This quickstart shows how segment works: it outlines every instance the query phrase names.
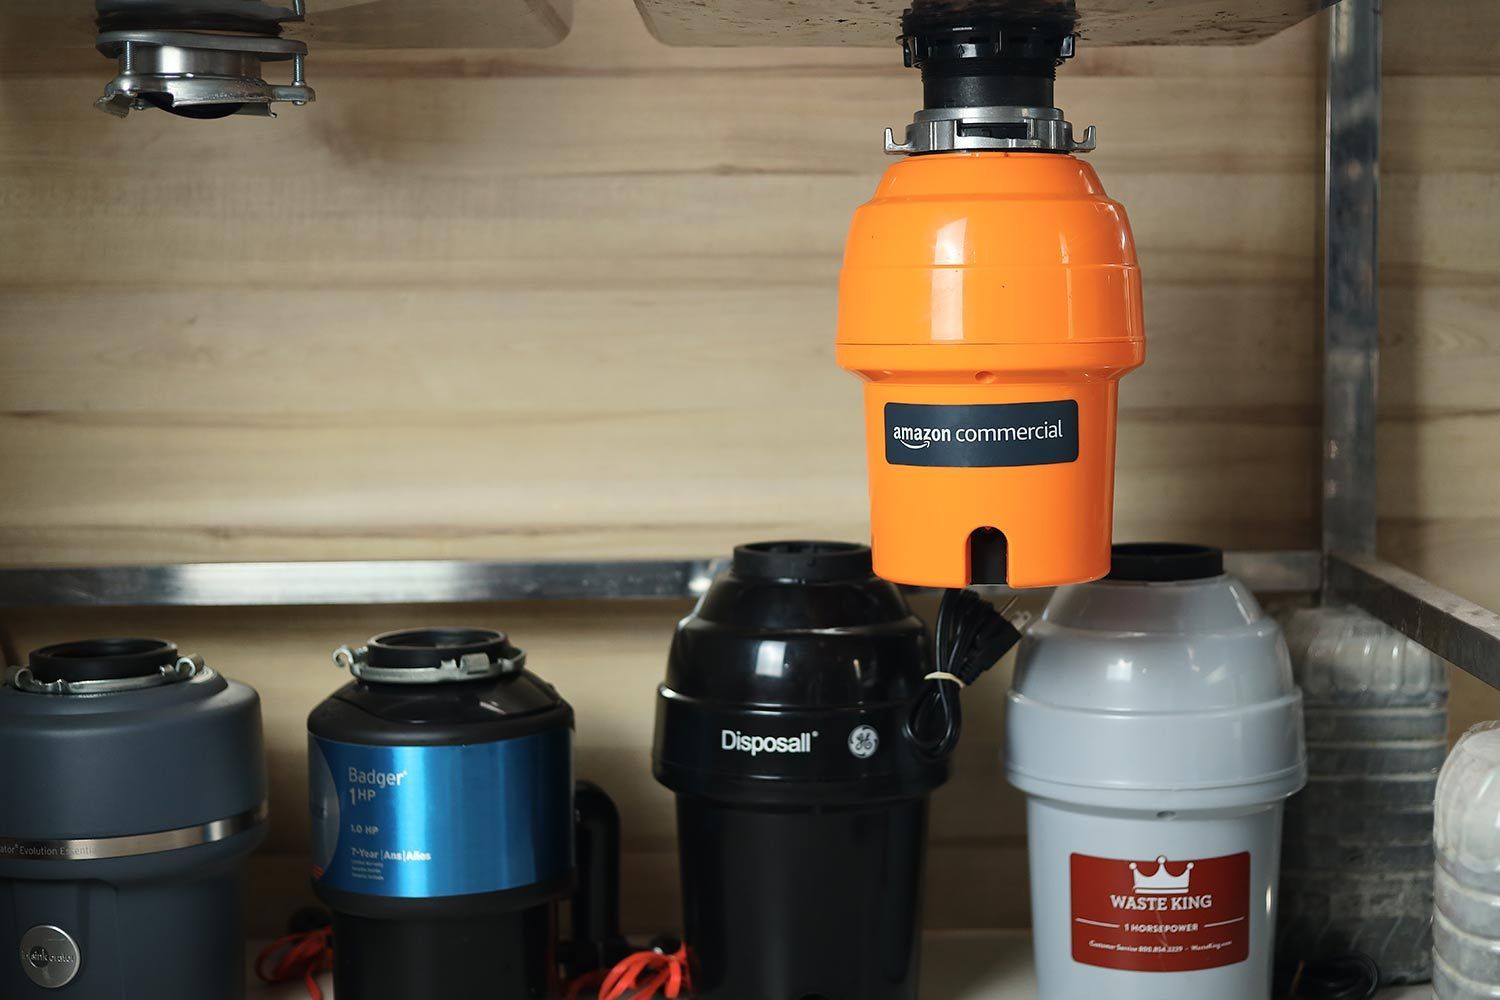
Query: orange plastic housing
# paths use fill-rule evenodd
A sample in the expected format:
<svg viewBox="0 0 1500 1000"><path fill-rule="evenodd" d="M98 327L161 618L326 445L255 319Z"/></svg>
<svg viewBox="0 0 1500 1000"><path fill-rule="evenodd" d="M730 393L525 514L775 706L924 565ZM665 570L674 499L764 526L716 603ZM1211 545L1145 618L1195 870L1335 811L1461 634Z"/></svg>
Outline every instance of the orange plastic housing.
<svg viewBox="0 0 1500 1000"><path fill-rule="evenodd" d="M961 587L977 581L971 565L971 538L979 528L1000 531L1004 581L1015 587L1052 586L1100 578L1109 569L1112 526L1117 382L1145 360L1141 282L1131 230L1123 207L1107 197L1093 168L1073 156L1053 153L957 152L911 156L888 169L873 199L856 212L848 239L840 287L838 364L864 378L875 572L888 580L921 586ZM997 535L979 534L990 553Z"/></svg>

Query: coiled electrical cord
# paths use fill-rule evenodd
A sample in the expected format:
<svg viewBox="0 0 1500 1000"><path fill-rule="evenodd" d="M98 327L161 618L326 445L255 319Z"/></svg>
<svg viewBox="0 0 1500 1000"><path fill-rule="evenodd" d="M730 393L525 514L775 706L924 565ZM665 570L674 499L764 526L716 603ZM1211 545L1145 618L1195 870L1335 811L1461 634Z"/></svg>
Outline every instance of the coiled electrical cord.
<svg viewBox="0 0 1500 1000"><path fill-rule="evenodd" d="M962 725L961 693L999 660L1021 637L1019 630L987 601L969 590L949 589L942 598L934 631L934 670L925 677L926 684L912 707L906 726L907 734L918 754L929 761L940 761L951 755L961 735Z"/></svg>
<svg viewBox="0 0 1500 1000"><path fill-rule="evenodd" d="M311 1000L324 1000L318 977L333 969L332 931L331 920L327 914L317 910L306 909L296 913L289 922L288 933L265 947L257 957L254 970L258 978L267 985L302 981Z"/></svg>
<svg viewBox="0 0 1500 1000"><path fill-rule="evenodd" d="M628 955L612 968L596 970L570 982L566 1000L581 1000L586 995L597 996L599 1000L654 1000L659 997L669 1000L692 997L691 962L686 945L678 939L662 936L653 941L649 949Z"/></svg>

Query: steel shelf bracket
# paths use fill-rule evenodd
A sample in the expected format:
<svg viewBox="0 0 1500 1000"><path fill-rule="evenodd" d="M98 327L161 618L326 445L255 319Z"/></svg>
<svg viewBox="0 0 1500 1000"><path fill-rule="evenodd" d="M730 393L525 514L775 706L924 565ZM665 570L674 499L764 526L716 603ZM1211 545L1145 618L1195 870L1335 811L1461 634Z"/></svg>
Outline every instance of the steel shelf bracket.
<svg viewBox="0 0 1500 1000"><path fill-rule="evenodd" d="M1373 557L1334 554L1328 558L1324 591L1329 599L1358 606L1493 687L1500 687L1500 615L1443 589L1409 572Z"/></svg>
<svg viewBox="0 0 1500 1000"><path fill-rule="evenodd" d="M1324 427L1322 541L1326 558L1323 601L1356 605L1490 685L1500 688L1500 616L1376 557L1377 527L1376 431L1379 351L1378 302L1378 223L1380 196L1381 46L1381 0L1341 0L1330 13L1326 122Z"/></svg>

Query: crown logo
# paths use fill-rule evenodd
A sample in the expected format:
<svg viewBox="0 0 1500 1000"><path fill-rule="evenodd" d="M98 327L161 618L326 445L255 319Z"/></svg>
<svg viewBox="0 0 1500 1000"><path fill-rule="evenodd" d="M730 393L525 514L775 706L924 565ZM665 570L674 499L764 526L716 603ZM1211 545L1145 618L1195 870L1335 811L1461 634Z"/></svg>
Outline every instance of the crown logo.
<svg viewBox="0 0 1500 1000"><path fill-rule="evenodd" d="M1167 860L1163 855L1156 858L1156 870L1154 874L1148 875L1143 874L1136 863L1132 862L1128 865L1133 874L1135 893L1149 895L1187 894L1190 890L1191 871L1195 865L1191 862L1187 863L1181 874L1175 876L1168 873Z"/></svg>

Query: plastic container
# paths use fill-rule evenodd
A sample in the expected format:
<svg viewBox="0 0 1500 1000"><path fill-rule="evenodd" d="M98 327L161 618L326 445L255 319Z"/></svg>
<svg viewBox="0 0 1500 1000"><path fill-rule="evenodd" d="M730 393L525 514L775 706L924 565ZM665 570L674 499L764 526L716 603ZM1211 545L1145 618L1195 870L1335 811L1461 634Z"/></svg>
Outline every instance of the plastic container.
<svg viewBox="0 0 1500 1000"><path fill-rule="evenodd" d="M1007 776L1027 797L1033 923L1040 1000L1104 997L1120 1000L1265 1000L1271 993L1272 946L1283 801L1306 781L1300 703L1279 629L1240 582L1224 574L1218 551L1187 546L1116 546L1112 574L1106 581L1059 589L1022 644L1007 707Z"/></svg>
<svg viewBox="0 0 1500 1000"><path fill-rule="evenodd" d="M0 783L0 939L7 953L0 965L0 996L8 1000L112 1000L161 997L230 1000L244 996L244 870L250 854L265 836L267 790L258 695L159 639L111 639L66 643L37 650L0 685L0 757L7 775Z"/></svg>
<svg viewBox="0 0 1500 1000"><path fill-rule="evenodd" d="M1433 986L1439 1000L1474 1000L1500 998L1500 723L1487 722L1473 728L1459 740L1441 774L1437 790L1435 834L1437 860L1435 889Z"/></svg>
<svg viewBox="0 0 1500 1000"><path fill-rule="evenodd" d="M1439 772L1447 753L1447 684L1445 664L1434 654L1361 610L1342 606L1294 610L1282 618L1296 678L1303 691L1310 775L1307 788L1288 802L1283 843L1282 900L1278 946L1283 964L1343 954L1365 954L1376 962L1384 983L1422 982L1431 976L1431 919L1433 904L1433 803Z"/></svg>
<svg viewBox="0 0 1500 1000"><path fill-rule="evenodd" d="M315 892L334 911L335 992L359 1000L544 998L559 991L558 903L570 894L575 876L571 708L551 686L525 669L525 656L500 631L433 627L378 635L357 651L344 647L334 657L357 678L314 709L308 721Z"/></svg>
<svg viewBox="0 0 1500 1000"><path fill-rule="evenodd" d="M732 570L720 576L677 630L658 702L654 763L656 778L676 794L686 942L693 957L695 994L707 1000L915 1000L917 993L919 910L929 793L947 778L948 764L918 758L905 734L905 723L926 671L925 631L894 586L873 577L868 547L824 542L780 542L738 547Z"/></svg>

